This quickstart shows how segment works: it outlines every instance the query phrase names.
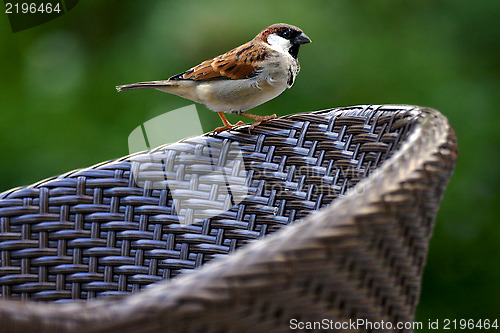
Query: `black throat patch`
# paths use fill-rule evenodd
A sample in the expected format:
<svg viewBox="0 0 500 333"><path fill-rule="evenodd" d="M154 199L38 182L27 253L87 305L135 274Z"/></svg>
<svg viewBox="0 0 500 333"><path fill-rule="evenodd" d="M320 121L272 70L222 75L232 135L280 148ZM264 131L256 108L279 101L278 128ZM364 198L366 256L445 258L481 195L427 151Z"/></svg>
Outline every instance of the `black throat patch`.
<svg viewBox="0 0 500 333"><path fill-rule="evenodd" d="M287 83L289 87L293 85L295 77L295 76L292 70L291 65L288 70L288 78Z"/></svg>
<svg viewBox="0 0 500 333"><path fill-rule="evenodd" d="M300 44L293 44L289 49L289 54L295 59L297 59L299 50Z"/></svg>

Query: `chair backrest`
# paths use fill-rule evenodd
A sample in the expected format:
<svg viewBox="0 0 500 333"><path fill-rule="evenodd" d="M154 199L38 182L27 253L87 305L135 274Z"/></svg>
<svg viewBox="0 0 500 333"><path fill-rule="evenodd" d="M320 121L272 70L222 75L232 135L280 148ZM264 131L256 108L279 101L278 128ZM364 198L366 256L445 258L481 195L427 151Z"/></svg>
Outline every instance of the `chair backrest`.
<svg viewBox="0 0 500 333"><path fill-rule="evenodd" d="M26 187L5 192L0 195L0 284L1 288L0 321L6 327L28 327L35 318L39 330L57 327L77 330L83 328L110 331L121 329L151 331L162 328L177 331L240 331L247 327L263 331L290 327L290 320L320 320L326 317L338 322L354 318L396 322L412 320L418 299L422 271L435 215L443 192L454 166L456 151L454 135L445 118L434 110L415 107L414 106L360 106L292 115L271 121L247 134L247 128L215 136L196 137L73 172ZM91 299L96 297L102 301L82 304L36 305L35 300ZM116 300L103 297L127 294L162 279L142 292ZM8 299L30 301L23 305ZM22 315L15 311L16 306L24 308ZM225 258L203 265L217 257ZM270 237L260 237L279 230Z"/></svg>

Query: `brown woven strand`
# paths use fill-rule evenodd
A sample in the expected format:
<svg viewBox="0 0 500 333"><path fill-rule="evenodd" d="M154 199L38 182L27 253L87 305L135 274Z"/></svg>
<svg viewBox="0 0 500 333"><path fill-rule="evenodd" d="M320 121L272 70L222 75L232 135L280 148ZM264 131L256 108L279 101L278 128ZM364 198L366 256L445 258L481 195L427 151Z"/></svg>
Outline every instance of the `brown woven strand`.
<svg viewBox="0 0 500 333"><path fill-rule="evenodd" d="M0 302L0 320L4 327L28 329L33 318L37 329L112 331L218 331L288 331L289 319L308 320L361 318L394 321L411 320L418 300L421 275L436 210L454 164L456 149L453 134L445 119L434 110L403 106L359 106L288 116L256 128L253 136L233 131L207 141L197 138L185 140L179 145L162 146L149 154L148 168L173 172L184 194L196 199L177 215L173 214L174 201L166 190L133 177L134 168L141 167L140 154L71 173L24 188L6 192L0 196L1 232L0 236L2 297L29 300L82 299L128 293L160 279L176 278L119 301L40 307L29 301L24 318L12 317L15 301ZM213 187L194 189L201 165L206 165L207 156L215 156L220 165L231 150L227 145L238 142L247 170L243 182L249 186L249 195L242 202L211 218L204 220L203 203L207 207ZM255 241L225 258L187 274L178 275L299 219L322 207L321 211L263 240ZM185 173L169 169L171 159L176 159ZM224 182L214 178L214 187ZM239 176L233 164L232 175Z"/></svg>

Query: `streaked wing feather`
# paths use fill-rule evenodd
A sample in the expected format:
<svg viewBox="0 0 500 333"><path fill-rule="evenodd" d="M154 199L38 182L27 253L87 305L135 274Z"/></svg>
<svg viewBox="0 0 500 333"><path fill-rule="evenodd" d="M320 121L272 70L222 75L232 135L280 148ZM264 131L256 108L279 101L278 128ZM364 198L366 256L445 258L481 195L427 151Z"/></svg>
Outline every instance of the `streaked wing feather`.
<svg viewBox="0 0 500 333"><path fill-rule="evenodd" d="M262 47L252 42L249 42L239 47L212 59L207 60L183 73L172 77L169 79L183 80L203 80L226 79L234 79L232 80L242 79L251 76L260 67L259 64L266 58L268 53Z"/></svg>

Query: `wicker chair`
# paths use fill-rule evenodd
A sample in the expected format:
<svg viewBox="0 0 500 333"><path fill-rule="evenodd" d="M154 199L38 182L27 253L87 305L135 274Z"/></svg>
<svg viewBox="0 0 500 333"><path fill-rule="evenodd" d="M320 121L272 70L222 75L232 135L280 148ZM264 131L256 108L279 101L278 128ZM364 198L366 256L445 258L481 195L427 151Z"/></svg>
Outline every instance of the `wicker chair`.
<svg viewBox="0 0 500 333"><path fill-rule="evenodd" d="M188 138L179 142L72 172L0 194L0 332L284 332L326 319L334 330L350 320L365 319L367 324L350 331L376 331L368 323L388 322L394 325L378 331L413 331L409 327L396 329L397 322L411 322L419 299L421 279L429 241L440 201L455 164L457 150L455 136L445 117L433 109L399 105L366 105L290 115L259 125L249 135L246 127L219 134ZM214 165L224 172L214 174Z"/></svg>

